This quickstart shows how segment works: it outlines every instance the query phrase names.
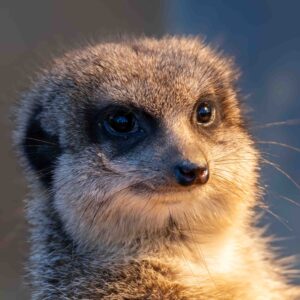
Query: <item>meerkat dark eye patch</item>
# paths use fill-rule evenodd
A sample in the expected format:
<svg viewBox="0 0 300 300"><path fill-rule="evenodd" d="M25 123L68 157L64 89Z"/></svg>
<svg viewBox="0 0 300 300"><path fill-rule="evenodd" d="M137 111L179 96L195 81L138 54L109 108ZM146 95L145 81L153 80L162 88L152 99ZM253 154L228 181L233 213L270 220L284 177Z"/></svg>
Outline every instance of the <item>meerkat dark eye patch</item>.
<svg viewBox="0 0 300 300"><path fill-rule="evenodd" d="M37 171L38 176L44 184L48 187L51 185L54 167L58 156L61 154L61 149L59 145L58 137L56 135L52 135L48 133L42 128L39 117L42 109L38 108L33 111L33 114L29 120L28 125L26 129L25 136L23 142L23 150L25 155L33 170Z"/></svg>
<svg viewBox="0 0 300 300"><path fill-rule="evenodd" d="M123 146L133 144L155 132L158 127L156 120L146 112L138 108L119 105L110 105L99 110L87 110L86 116L87 132L92 142L97 143L108 141L110 141L117 144L121 142Z"/></svg>

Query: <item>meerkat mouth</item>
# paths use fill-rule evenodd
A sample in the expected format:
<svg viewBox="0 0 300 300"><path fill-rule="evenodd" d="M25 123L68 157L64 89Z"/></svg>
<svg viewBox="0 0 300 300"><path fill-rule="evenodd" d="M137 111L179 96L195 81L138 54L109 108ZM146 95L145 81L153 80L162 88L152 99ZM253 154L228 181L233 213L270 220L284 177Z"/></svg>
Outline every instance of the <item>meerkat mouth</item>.
<svg viewBox="0 0 300 300"><path fill-rule="evenodd" d="M135 194L143 199L143 197L147 201L154 201L163 204L170 205L179 204L183 202L192 201L197 201L203 191L203 187L199 186L192 186L188 188L183 187L179 186L169 185L161 185L161 186L143 183L137 184L130 190Z"/></svg>

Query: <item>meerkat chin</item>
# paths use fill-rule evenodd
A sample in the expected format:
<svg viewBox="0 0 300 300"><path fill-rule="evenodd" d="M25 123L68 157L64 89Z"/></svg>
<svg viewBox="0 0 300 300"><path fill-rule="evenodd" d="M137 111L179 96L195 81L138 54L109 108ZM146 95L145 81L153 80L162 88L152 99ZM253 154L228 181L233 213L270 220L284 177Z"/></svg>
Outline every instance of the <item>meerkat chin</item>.
<svg viewBox="0 0 300 300"><path fill-rule="evenodd" d="M51 68L42 73L29 92L24 95L18 113L15 139L19 154L32 188L32 198L28 200L28 220L31 225L31 257L28 266L31 277L33 299L252 299L300 299L300 289L289 283L289 270L270 250L269 240L263 237L262 230L255 227L255 208L260 198L259 175L260 157L243 117L236 87L238 73L231 59L224 57L197 38L166 37L161 39L143 38L96 44L68 53L56 60Z"/></svg>

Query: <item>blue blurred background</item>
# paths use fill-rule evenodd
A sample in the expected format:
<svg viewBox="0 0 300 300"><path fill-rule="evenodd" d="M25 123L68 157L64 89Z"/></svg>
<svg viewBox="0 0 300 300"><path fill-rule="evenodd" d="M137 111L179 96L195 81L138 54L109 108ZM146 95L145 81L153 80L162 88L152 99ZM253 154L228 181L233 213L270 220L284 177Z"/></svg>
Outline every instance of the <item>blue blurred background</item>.
<svg viewBox="0 0 300 300"><path fill-rule="evenodd" d="M240 84L252 122L252 131L258 141L272 141L300 148L299 130L300 106L300 24L299 16L300 2L296 0L283 1L273 0L231 1L211 0L198 1L194 0L109 0L105 1L95 0L85 1L58 0L34 1L0 0L0 89L1 163L0 174L1 192L0 219L0 299L28 299L28 292L22 285L23 264L28 252L26 225L23 214L24 205L22 201L28 191L12 150L10 137L12 125L9 119L11 108L18 97L18 93L29 86L30 79L40 67L53 56L85 40L94 39L126 33L159 36L166 34L187 34L204 36L208 42L220 47L229 55L234 56L242 71ZM283 239L277 243L285 254L300 254L300 188L300 152L279 145L258 143L265 158L277 164L283 172L266 164L262 166L262 183L267 189L264 201L270 207L262 222L270 225L269 232ZM298 125L286 125L266 127L262 128L265 123L298 119ZM292 179L288 179L284 172Z"/></svg>

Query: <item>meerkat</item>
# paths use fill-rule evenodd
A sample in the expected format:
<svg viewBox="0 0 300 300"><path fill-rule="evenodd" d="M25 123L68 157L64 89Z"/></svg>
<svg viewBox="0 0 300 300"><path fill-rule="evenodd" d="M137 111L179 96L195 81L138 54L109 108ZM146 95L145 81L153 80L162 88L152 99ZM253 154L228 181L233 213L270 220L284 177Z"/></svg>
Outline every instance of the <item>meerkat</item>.
<svg viewBox="0 0 300 300"><path fill-rule="evenodd" d="M23 96L17 115L17 126L14 136L19 155L30 183L32 195L27 202L27 217L31 227L31 253L28 266L33 299L178 299L253 300L300 299L300 288L289 282L292 271L283 259L278 259L263 231L255 226L257 215L256 207L262 194L259 184L260 154L249 131L242 112L240 98L236 87L239 74L233 61L195 37L166 37L159 39L143 37L96 44L72 51L55 60L51 68L42 72L30 91Z"/></svg>

